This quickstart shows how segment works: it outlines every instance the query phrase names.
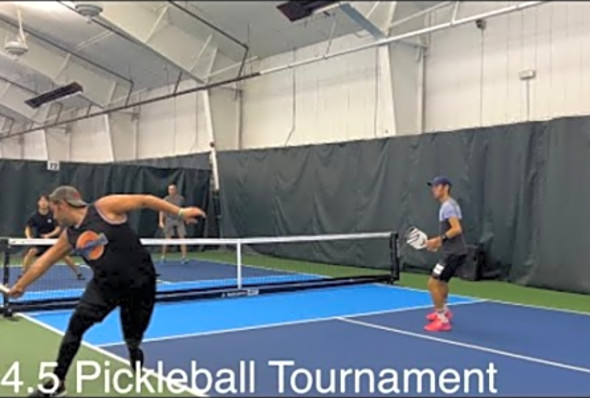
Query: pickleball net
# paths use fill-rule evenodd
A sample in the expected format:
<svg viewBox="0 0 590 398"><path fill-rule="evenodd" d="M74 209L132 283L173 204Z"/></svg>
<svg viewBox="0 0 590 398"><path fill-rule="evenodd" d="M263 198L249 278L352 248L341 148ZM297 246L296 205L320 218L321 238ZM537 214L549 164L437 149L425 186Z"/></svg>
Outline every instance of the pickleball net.
<svg viewBox="0 0 590 398"><path fill-rule="evenodd" d="M399 278L398 233L378 232L373 233L223 239L142 239L143 244L151 254L158 276L157 301L171 301L204 298L246 296L303 289L378 282L391 283ZM30 286L23 297L16 299L3 298L3 308L18 311L71 308L75 305L92 275L92 271L75 252L72 256L85 280L80 280L62 259L48 270L46 274ZM4 253L3 284L13 285L21 274L23 258L29 249L51 246L56 240L36 239L8 239L0 239L0 247ZM180 245L185 245L187 249L186 259L181 253ZM162 257L162 245L167 245L167 256Z"/></svg>

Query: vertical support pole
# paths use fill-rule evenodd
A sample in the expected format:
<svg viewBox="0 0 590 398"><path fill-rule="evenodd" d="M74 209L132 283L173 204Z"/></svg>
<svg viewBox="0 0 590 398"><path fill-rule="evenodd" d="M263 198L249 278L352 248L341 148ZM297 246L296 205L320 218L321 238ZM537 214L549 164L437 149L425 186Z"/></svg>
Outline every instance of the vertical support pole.
<svg viewBox="0 0 590 398"><path fill-rule="evenodd" d="M48 130L46 129L41 130L41 131L43 135L44 149L44 160L59 160L61 159L56 159L51 156L49 149L49 144L48 140L49 140L48 134Z"/></svg>
<svg viewBox="0 0 590 398"><path fill-rule="evenodd" d="M4 135L6 131L5 127L8 119L6 117L2 117L2 126L0 132L0 137ZM0 140L0 158L2 158L4 157L3 148L4 145L2 140Z"/></svg>
<svg viewBox="0 0 590 398"><path fill-rule="evenodd" d="M387 16L386 23L382 30L384 31L386 36L389 37L391 34L391 25L393 24L393 20L396 15L396 11L398 3L397 1L392 1L394 2L391 2L389 7Z"/></svg>
<svg viewBox="0 0 590 398"><path fill-rule="evenodd" d="M25 159L25 136L23 135L21 135L17 137L17 141L19 148L19 158L23 160Z"/></svg>
<svg viewBox="0 0 590 398"><path fill-rule="evenodd" d="M390 54L390 50L388 45L378 47L378 72L379 86L378 105L380 109L382 132L389 136L397 135L395 101L395 89L393 85Z"/></svg>
<svg viewBox="0 0 590 398"><path fill-rule="evenodd" d="M10 276L10 245L8 239L2 239L0 242L0 249L3 253L3 277L2 282L5 286L9 286ZM3 294L3 315L8 318L12 316L12 310L10 306L10 301L8 295Z"/></svg>
<svg viewBox="0 0 590 398"><path fill-rule="evenodd" d="M73 141L72 137L73 133L73 125L71 124L67 124L66 127L65 133L68 137L68 152L67 159L68 161L72 161L73 155Z"/></svg>
<svg viewBox="0 0 590 398"><path fill-rule="evenodd" d="M416 124L416 130L418 134L422 134L424 131L424 118L425 84L425 60L426 50L424 47L420 47L417 49L418 53L418 72L417 91Z"/></svg>
<svg viewBox="0 0 590 398"><path fill-rule="evenodd" d="M214 186L214 191L219 191L219 178L217 162L214 133L213 129L213 125L209 94L208 90L201 91L201 95L203 102L205 120L206 132L208 136L210 145L210 161L212 170Z"/></svg>
<svg viewBox="0 0 590 398"><path fill-rule="evenodd" d="M138 110L133 112L131 119L132 119L133 139L134 152L133 153L133 159L136 160L139 158L139 121L140 113L139 108Z"/></svg>
<svg viewBox="0 0 590 398"><path fill-rule="evenodd" d="M237 135L238 133L237 142L237 149L239 150L243 149L243 127L244 121L243 112L243 107L244 95L242 90L241 90L237 93L239 93L238 98L239 103L238 104L238 118Z"/></svg>
<svg viewBox="0 0 590 398"><path fill-rule="evenodd" d="M236 250L237 272L237 287L238 289L242 289L242 284L243 286L242 279L242 244L240 240L239 240L237 244Z"/></svg>
<svg viewBox="0 0 590 398"><path fill-rule="evenodd" d="M110 157L110 161L115 161L115 154L112 135L110 119L109 115L104 115L103 119L105 131L107 135L109 143L110 153L109 152Z"/></svg>

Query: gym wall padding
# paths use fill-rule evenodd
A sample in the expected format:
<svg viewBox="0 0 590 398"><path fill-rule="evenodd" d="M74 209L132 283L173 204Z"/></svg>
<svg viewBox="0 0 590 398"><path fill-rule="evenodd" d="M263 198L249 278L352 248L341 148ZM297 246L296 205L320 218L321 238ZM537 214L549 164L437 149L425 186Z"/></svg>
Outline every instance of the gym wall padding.
<svg viewBox="0 0 590 398"><path fill-rule="evenodd" d="M425 183L435 175L448 175L454 183L453 193L463 208L465 234L469 244L481 244L487 254L484 275L497 277L521 284L590 294L590 253L587 249L590 237L590 118L579 117L451 132L313 146L222 152L218 154L221 191L222 227L226 237L368 232L394 230L403 233L409 226L417 226L431 235L439 234L437 218L438 207ZM366 250L344 249L329 244L311 246L304 256L306 260L333 261L368 267L382 267L383 254ZM403 263L427 272L436 261L437 255L414 251L406 247L401 251ZM283 254L297 256L286 249Z"/></svg>
<svg viewBox="0 0 590 398"><path fill-rule="evenodd" d="M181 155L169 157L141 159L128 161L117 162L114 164L123 165L128 165L145 166L157 168L174 169L189 169L204 170L211 171L211 166L209 160L209 153L194 153L196 154ZM210 188L208 203L210 203L208 210L208 216L204 223L206 228L203 236L210 237L219 237L220 233L219 228L219 218L215 211L216 204L218 202L216 193Z"/></svg>
<svg viewBox="0 0 590 398"><path fill-rule="evenodd" d="M210 208L209 191L210 170L169 169L140 166L104 164L61 163L59 172L48 171L45 162L12 160L0 160L0 180L3 181L4 191L0 196L0 232L2 236L18 237L23 236L26 221L30 214L35 211L38 196L43 193L49 193L56 187L63 184L72 185L78 188L86 201L93 201L104 195L118 193L147 193L162 197L167 194L167 186L173 182L177 184L180 192L185 196L187 203L201 206L209 213ZM147 209L129 213L129 220L131 224L141 236L149 238L161 235L158 226L158 213ZM206 223L201 222L189 227L187 232L190 238L203 236Z"/></svg>

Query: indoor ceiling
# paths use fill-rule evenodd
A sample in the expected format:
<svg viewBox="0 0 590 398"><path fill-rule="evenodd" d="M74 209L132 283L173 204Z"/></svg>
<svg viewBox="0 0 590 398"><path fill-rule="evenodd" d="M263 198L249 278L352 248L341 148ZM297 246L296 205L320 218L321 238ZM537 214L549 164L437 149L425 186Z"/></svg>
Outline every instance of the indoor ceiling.
<svg viewBox="0 0 590 398"><path fill-rule="evenodd" d="M76 2L62 1L28 1L24 2L0 2L0 38L4 43L17 37L19 24L17 10L20 10L29 52L19 60L0 47L0 84L12 84L11 89L21 97L27 93L33 96L74 80L90 89L81 94L61 101L65 108L87 107L91 104L104 108L115 99L123 99L130 93L173 84L180 78L206 81L209 73L240 63L248 50L247 59L263 58L352 33L366 36L368 33L337 6L295 22L290 22L276 7L283 1L208 1L102 2L103 11L100 16L89 22L75 11ZM14 120L27 119L27 114L16 112L4 95L0 116L9 114ZM208 63L203 55L213 48L211 63L204 68L197 62ZM106 87L104 93L93 95L92 88L101 88L112 83L111 93ZM416 9L429 7L439 2L411 2L416 4Z"/></svg>

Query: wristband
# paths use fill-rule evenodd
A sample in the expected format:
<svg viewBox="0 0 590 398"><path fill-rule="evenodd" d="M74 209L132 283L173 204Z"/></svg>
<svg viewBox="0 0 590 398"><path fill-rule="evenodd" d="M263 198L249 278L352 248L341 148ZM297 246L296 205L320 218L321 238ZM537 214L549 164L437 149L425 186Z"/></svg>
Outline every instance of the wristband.
<svg viewBox="0 0 590 398"><path fill-rule="evenodd" d="M182 208L178 211L178 217L182 217L184 212Z"/></svg>
<svg viewBox="0 0 590 398"><path fill-rule="evenodd" d="M441 241L444 242L447 240L448 240L448 238L446 234L442 234L444 235L441 235Z"/></svg>

